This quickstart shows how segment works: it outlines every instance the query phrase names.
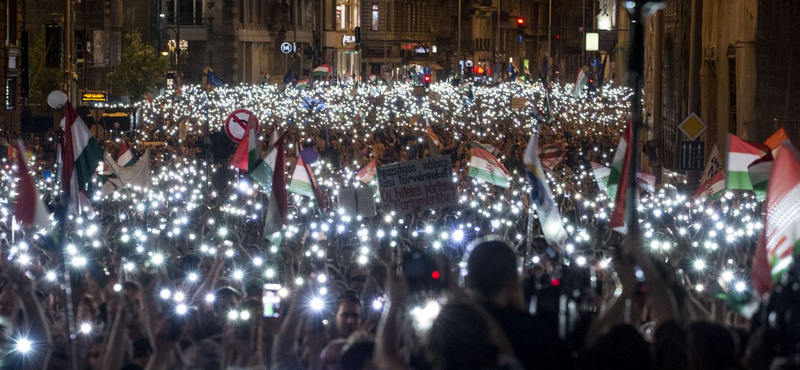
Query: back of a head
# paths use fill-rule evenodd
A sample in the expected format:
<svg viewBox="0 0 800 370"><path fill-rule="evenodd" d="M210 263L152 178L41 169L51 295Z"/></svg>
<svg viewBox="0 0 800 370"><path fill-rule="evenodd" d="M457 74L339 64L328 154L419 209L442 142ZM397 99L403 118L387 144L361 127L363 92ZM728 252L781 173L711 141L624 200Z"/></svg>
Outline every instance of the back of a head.
<svg viewBox="0 0 800 370"><path fill-rule="evenodd" d="M369 364L372 359L375 348L375 342L366 338L358 338L355 340L350 340L342 350L339 362L341 370L362 370Z"/></svg>
<svg viewBox="0 0 800 370"><path fill-rule="evenodd" d="M650 348L648 344L636 329L628 325L619 325L614 327L611 331L599 339L595 345L591 348L591 359L595 370L646 370L652 368L652 360L650 352Z"/></svg>
<svg viewBox="0 0 800 370"><path fill-rule="evenodd" d="M426 352L435 370L478 370L496 367L498 360L499 350L490 337L489 324L481 314L473 307L463 304L449 304L443 306L428 333L428 347Z"/></svg>
<svg viewBox="0 0 800 370"><path fill-rule="evenodd" d="M737 368L737 350L736 342L732 334L725 328L719 325L708 322L696 322L689 325L688 336L688 357L690 369L717 369L724 370Z"/></svg>
<svg viewBox="0 0 800 370"><path fill-rule="evenodd" d="M494 241L484 241L474 247L468 258L466 282L468 287L477 293L486 298L490 297L500 291L516 278L517 274L517 267L516 258L512 249L505 242L493 240Z"/></svg>

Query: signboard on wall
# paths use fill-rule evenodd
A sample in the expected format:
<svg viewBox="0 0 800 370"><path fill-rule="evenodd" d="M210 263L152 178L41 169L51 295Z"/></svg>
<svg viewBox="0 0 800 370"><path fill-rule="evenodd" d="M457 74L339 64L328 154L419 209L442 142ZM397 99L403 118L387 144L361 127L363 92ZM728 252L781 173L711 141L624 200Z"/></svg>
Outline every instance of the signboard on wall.
<svg viewBox="0 0 800 370"><path fill-rule="evenodd" d="M108 100L108 93L106 92L83 92L82 96L81 97L83 102L107 102Z"/></svg>

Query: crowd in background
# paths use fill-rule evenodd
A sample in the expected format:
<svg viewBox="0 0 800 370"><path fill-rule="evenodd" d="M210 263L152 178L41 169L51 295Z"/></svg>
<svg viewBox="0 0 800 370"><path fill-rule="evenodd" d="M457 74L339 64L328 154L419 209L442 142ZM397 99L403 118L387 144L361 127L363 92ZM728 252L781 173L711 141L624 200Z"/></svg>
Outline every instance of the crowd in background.
<svg viewBox="0 0 800 370"><path fill-rule="evenodd" d="M3 368L69 369L73 361L79 369L427 369L450 370L515 369L754 369L797 368L797 333L790 318L797 291L793 274L773 301L755 314L742 314L748 296L737 285L747 274L758 229L759 207L749 194L734 194L714 204L694 202L671 186L642 192L642 233L622 238L606 229L610 200L593 179L592 162L609 166L627 118L629 91L609 89L593 99L571 97L570 87L512 84L489 87L456 87L439 84L430 87L438 96L416 96L411 86L320 87L279 91L270 86L222 89L212 92L186 88L181 97L168 94L140 106L145 122L128 136L106 140L104 148L115 155L125 141L140 156L147 142L164 142L152 148L153 188L143 191L124 189L91 197L96 216L72 215L47 233L12 226L14 169L3 166L2 244L0 309L4 348ZM312 149L318 158L312 166L329 207L320 214L306 197L290 193L290 216L281 242L268 241L262 233L269 196L244 175L227 166L233 144L204 143L206 121L223 122L226 111L246 106L260 117L262 138L272 130L286 133L287 177L304 149ZM458 207L396 214L379 210L375 216L354 215L338 207L338 190L367 187L354 174L374 159L379 166L438 155L450 155L459 196ZM546 172L570 236L566 246L549 246L539 235L537 222L531 223L522 156L533 130L538 130L540 144L564 143L563 159ZM498 187L469 177L470 141L489 145L509 171L510 188ZM38 159L42 192L57 216L57 183L40 175L45 170L55 170L56 135L29 140L28 146ZM435 272L434 285L421 290L408 268L414 251L425 264L425 273ZM706 243L736 233L734 240L717 248ZM63 266L68 271L71 303L66 300ZM528 99L520 109L510 109L514 98ZM442 141L432 144L427 127Z"/></svg>

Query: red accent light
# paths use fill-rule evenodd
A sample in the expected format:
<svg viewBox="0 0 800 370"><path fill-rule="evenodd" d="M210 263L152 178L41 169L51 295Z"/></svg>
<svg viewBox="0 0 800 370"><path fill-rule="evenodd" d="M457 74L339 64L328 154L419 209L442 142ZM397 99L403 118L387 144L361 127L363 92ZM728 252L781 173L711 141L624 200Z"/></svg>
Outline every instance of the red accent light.
<svg viewBox="0 0 800 370"><path fill-rule="evenodd" d="M556 278L553 278L551 281L551 285L554 286L559 286L560 284L560 280Z"/></svg>
<svg viewBox="0 0 800 370"><path fill-rule="evenodd" d="M517 24L521 26L524 25L525 21L524 18L517 18Z"/></svg>
<svg viewBox="0 0 800 370"><path fill-rule="evenodd" d="M440 277L440 273L437 271L433 271L431 275L433 279L439 279Z"/></svg>

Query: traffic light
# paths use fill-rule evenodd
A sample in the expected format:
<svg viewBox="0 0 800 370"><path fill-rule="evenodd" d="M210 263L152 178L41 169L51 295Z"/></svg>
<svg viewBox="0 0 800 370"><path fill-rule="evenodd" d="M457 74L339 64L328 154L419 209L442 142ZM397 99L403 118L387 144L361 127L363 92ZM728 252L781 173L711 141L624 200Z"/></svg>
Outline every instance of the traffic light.
<svg viewBox="0 0 800 370"><path fill-rule="evenodd" d="M524 18L519 17L516 21L517 25L518 35L524 35L524 28L525 22Z"/></svg>
<svg viewBox="0 0 800 370"><path fill-rule="evenodd" d="M361 42L361 30L358 26L354 28L354 33L355 43L357 44Z"/></svg>
<svg viewBox="0 0 800 370"><path fill-rule="evenodd" d="M431 77L429 74L425 74L423 78L423 84L426 88L427 87L430 85L431 81Z"/></svg>
<svg viewBox="0 0 800 370"><path fill-rule="evenodd" d="M483 67L479 66L475 68L475 73L478 75L483 75L485 73L485 69Z"/></svg>

